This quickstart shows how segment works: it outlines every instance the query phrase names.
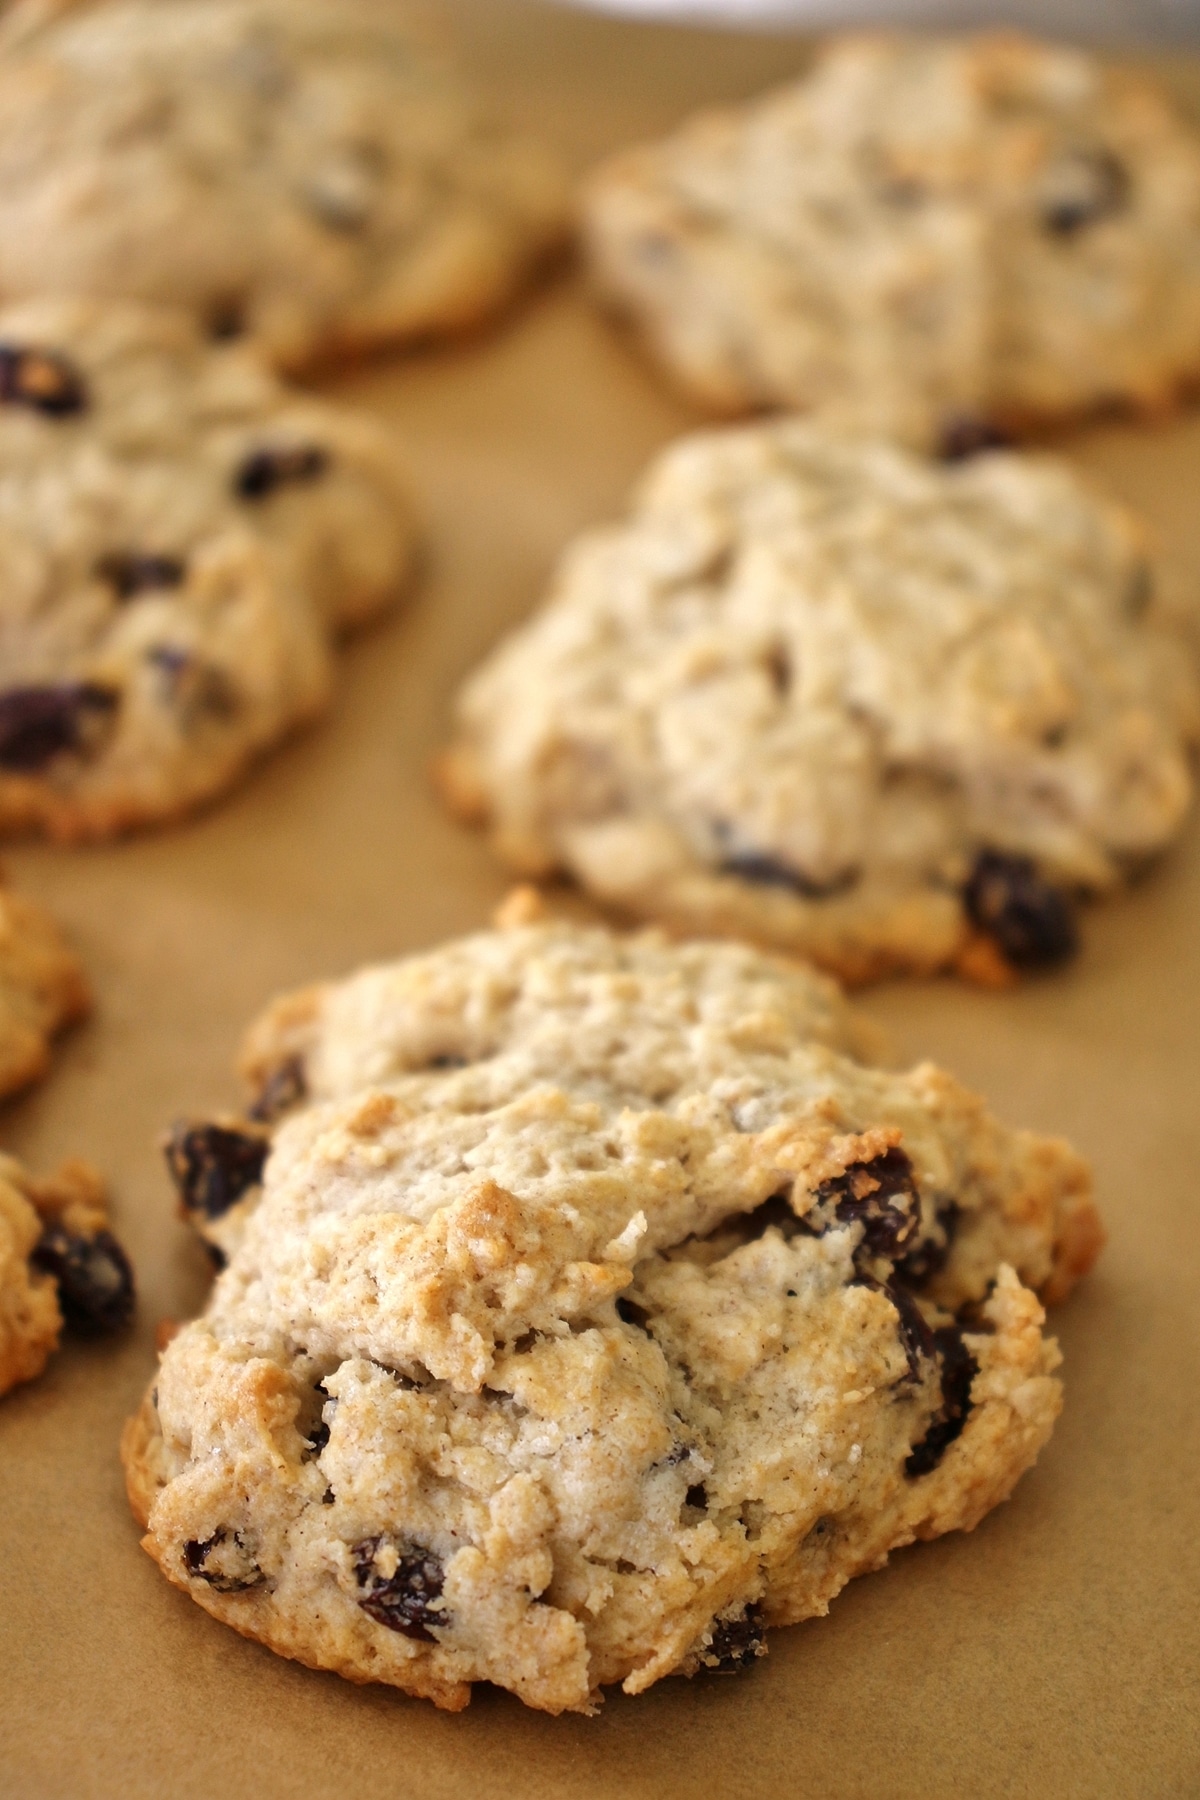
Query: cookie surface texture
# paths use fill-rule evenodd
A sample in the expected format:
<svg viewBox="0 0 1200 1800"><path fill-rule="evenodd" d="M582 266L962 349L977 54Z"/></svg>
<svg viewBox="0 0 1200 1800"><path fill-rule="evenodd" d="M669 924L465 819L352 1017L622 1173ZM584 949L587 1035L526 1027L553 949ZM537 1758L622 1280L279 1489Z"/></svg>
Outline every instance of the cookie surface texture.
<svg viewBox="0 0 1200 1800"><path fill-rule="evenodd" d="M60 1029L85 1015L90 1008L90 993L82 965L51 917L39 906L7 888L0 879L0 1097L38 1079L48 1068L50 1041Z"/></svg>
<svg viewBox="0 0 1200 1800"><path fill-rule="evenodd" d="M1067 1145L999 1127L979 1100L930 1065L891 1074L860 1059L864 1032L830 983L744 947L536 924L487 933L282 1000L253 1027L244 1058L261 1113L282 1104L256 1201L248 1199L206 1312L174 1338L123 1446L131 1501L162 1571L216 1617L284 1654L360 1681L383 1681L457 1710L484 1679L549 1712L592 1710L612 1682L636 1694L666 1674L745 1668L763 1652L765 1629L822 1613L845 1582L911 1540L974 1525L1034 1460L1059 1410L1058 1358L1037 1297L1063 1294L1100 1247L1087 1170Z"/></svg>
<svg viewBox="0 0 1200 1800"><path fill-rule="evenodd" d="M598 289L632 318L657 358L689 390L720 409L778 405L813 410L839 424L950 452L998 429L1016 430L1116 401L1158 410L1200 372L1200 141L1164 92L1144 76L1107 67L1086 53L1005 34L956 39L861 36L832 41L801 80L739 108L701 115L664 142L619 154L593 176L586 204L589 252Z"/></svg>
<svg viewBox="0 0 1200 1800"><path fill-rule="evenodd" d="M396 597L410 570L414 531L404 471L391 435L371 418L289 390L248 347L210 345L181 311L117 302L68 300L14 304L0 316L0 831L41 830L63 839L99 836L176 816L227 788L256 756L325 706L331 685L333 643L340 630L368 619Z"/></svg>
<svg viewBox="0 0 1200 1800"><path fill-rule="evenodd" d="M36 1179L14 1158L0 1153L0 1396L17 1384L38 1377L58 1343L64 1322L89 1337L122 1329L130 1320L134 1304L133 1274L127 1257L109 1230L103 1184L95 1171L81 1161L68 1162L52 1177Z"/></svg>
<svg viewBox="0 0 1200 1800"><path fill-rule="evenodd" d="M507 300L566 227L566 183L540 150L481 121L442 65L384 10L341 0L122 0L56 13L35 2L14 9L0 34L0 294L83 293L187 306L215 332L246 331L282 367L475 324Z"/></svg>
<svg viewBox="0 0 1200 1800"><path fill-rule="evenodd" d="M670 447L651 468L624 523L583 536L566 554L547 605L488 658L460 696L457 739L442 765L443 785L457 811L489 824L496 850L522 873L568 872L602 902L683 930L740 934L807 955L851 981L960 965L989 980L1064 958L1074 946L1073 891L1105 892L1177 833L1192 794L1187 745L1197 732L1196 682L1188 652L1153 616L1150 572L1136 527L1057 461L995 451L950 465L792 420L697 434Z"/></svg>

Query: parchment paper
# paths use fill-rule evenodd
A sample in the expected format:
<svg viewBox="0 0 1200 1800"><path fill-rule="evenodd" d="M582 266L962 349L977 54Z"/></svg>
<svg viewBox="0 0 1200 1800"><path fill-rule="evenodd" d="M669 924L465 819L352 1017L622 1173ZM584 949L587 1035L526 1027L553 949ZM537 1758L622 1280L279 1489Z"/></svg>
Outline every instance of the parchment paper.
<svg viewBox="0 0 1200 1800"><path fill-rule="evenodd" d="M598 1719L548 1719L486 1689L462 1716L286 1663L220 1626L165 1583L141 1551L123 1496L115 1439L152 1369L154 1324L200 1306L209 1276L174 1209L155 1140L174 1115L237 1101L229 1065L242 1025L278 988L415 948L483 923L508 884L482 843L441 816L425 778L457 676L536 599L563 538L612 512L651 451L692 421L564 275L486 338L344 375L335 390L395 420L428 521L428 572L408 609L349 648L332 719L285 748L230 800L185 827L94 852L16 847L4 858L21 886L54 906L84 953L98 989L96 1019L65 1041L50 1080L0 1116L0 1140L41 1167L82 1152L111 1176L119 1228L136 1260L142 1294L137 1332L120 1346L63 1352L40 1381L0 1403L0 1792L14 1800L64 1796L241 1800L415 1795L445 1800L714 1800L790 1796L991 1800L991 1796L1191 1796L1200 1793L1196 1684L1199 1645L1200 1113L1200 827L1132 894L1088 916L1084 954L1068 972L999 998L943 982L876 989L866 1002L907 1056L933 1055L985 1092L1003 1117L1067 1134L1092 1156L1112 1241L1098 1271L1055 1321L1066 1355L1067 1410L1039 1467L977 1532L899 1553L888 1570L852 1584L826 1619L773 1635L770 1658L740 1680L666 1681L634 1702L614 1694ZM445 0L439 10L498 106L555 135L579 163L607 145L665 126L698 100L747 92L797 66L797 44L631 25L514 0ZM1156 431L1112 427L1072 441L1070 451L1153 516L1179 584L1196 585L1200 413Z"/></svg>

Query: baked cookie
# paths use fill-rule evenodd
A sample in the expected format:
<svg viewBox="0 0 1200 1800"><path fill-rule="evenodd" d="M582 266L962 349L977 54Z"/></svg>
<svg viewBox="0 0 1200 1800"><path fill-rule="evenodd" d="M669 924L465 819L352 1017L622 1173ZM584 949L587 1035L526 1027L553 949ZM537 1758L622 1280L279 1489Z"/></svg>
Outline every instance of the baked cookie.
<svg viewBox="0 0 1200 1800"><path fill-rule="evenodd" d="M288 391L249 348L208 344L185 313L118 301L28 301L0 314L0 830L41 829L61 838L93 837L173 816L226 788L253 757L324 706L330 689L332 639L393 599L410 571L414 527L397 449L385 427L366 416Z"/></svg>
<svg viewBox="0 0 1200 1800"><path fill-rule="evenodd" d="M0 1395L18 1383L36 1378L57 1346L63 1324L88 1335L113 1332L129 1323L134 1309L134 1282L129 1260L109 1230L102 1183L96 1172L83 1162L69 1161L52 1178L34 1179L15 1158L0 1153Z"/></svg>
<svg viewBox="0 0 1200 1800"><path fill-rule="evenodd" d="M594 175L586 199L586 239L598 290L630 316L665 369L704 402L735 410L773 404L815 411L833 422L953 454L1000 434L1116 401L1158 410L1200 372L1200 140L1163 91L1143 75L1106 67L1086 53L1010 35L940 38L867 35L831 40L808 75L745 106L700 115L664 142L620 153Z"/></svg>
<svg viewBox="0 0 1200 1800"><path fill-rule="evenodd" d="M81 964L50 916L42 908L8 889L0 876L0 1096L4 1096L39 1078L48 1066L50 1041L60 1029L85 1015L90 1007L90 992Z"/></svg>
<svg viewBox="0 0 1200 1800"><path fill-rule="evenodd" d="M977 1098L930 1065L891 1074L852 1055L859 1031L836 992L812 972L740 947L538 924L488 933L288 998L259 1021L246 1048L260 1113L282 1103L256 1204L244 1208L231 1258L202 1317L176 1335L123 1445L131 1502L162 1571L214 1615L291 1658L463 1707L475 1680L493 1681L544 1711L592 1711L608 1683L637 1693L665 1674L742 1668L764 1651L764 1628L822 1613L845 1582L911 1540L973 1525L1010 1490L1048 1437L1061 1397L1037 1296L1063 1294L1100 1247L1086 1167L1065 1144L1000 1127Z"/></svg>
<svg viewBox="0 0 1200 1800"><path fill-rule="evenodd" d="M499 854L531 875L565 869L599 900L683 930L747 935L811 957L850 980L955 966L988 981L1062 958L1075 944L1070 894L1106 891L1175 836L1191 797L1188 749L1200 716L1189 653L1153 619L1150 570L1136 528L1060 463L997 451L948 466L791 420L694 435L669 448L652 468L625 522L585 537L567 553L548 605L488 659L460 697L457 741L440 768L447 797L464 815L488 821Z"/></svg>
<svg viewBox="0 0 1200 1800"><path fill-rule="evenodd" d="M350 0L117 0L66 9L16 5L0 33L0 296L82 292L187 306L217 335L245 330L280 367L471 325L497 310L566 231L566 181L537 148L483 122L446 71L395 18Z"/></svg>

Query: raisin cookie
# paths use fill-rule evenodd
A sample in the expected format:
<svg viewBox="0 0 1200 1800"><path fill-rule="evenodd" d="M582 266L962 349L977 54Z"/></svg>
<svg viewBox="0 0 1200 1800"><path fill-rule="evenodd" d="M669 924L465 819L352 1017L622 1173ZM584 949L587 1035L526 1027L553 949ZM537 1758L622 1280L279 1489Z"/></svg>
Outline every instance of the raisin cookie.
<svg viewBox="0 0 1200 1800"><path fill-rule="evenodd" d="M328 0L108 0L66 12L36 4L15 6L0 37L0 294L89 293L184 305L217 334L248 331L279 366L468 326L490 314L514 292L567 226L566 186L558 170L538 149L482 122L441 65L381 8Z"/></svg>
<svg viewBox="0 0 1200 1800"><path fill-rule="evenodd" d="M66 1162L53 1178L35 1179L12 1157L0 1154L0 1393L39 1375L58 1344L63 1324L85 1335L115 1332L130 1322L134 1306L134 1282L128 1258L109 1230L102 1181L85 1162Z"/></svg>
<svg viewBox="0 0 1200 1800"><path fill-rule="evenodd" d="M593 176L586 203L586 237L599 290L631 317L664 367L703 401L728 409L780 404L818 411L832 421L952 454L992 436L1115 401L1157 410L1200 371L1200 140L1154 83L1077 51L1002 34L955 39L870 35L833 40L802 79L742 107L701 115L664 142L619 154Z"/></svg>
<svg viewBox="0 0 1200 1800"><path fill-rule="evenodd" d="M176 815L227 787L253 757L324 706L331 686L333 638L393 600L410 571L414 527L397 449L385 427L365 416L289 391L248 347L209 345L185 313L125 302L68 300L19 303L0 316L0 830L41 829L61 838L94 837Z"/></svg>
<svg viewBox="0 0 1200 1800"><path fill-rule="evenodd" d="M0 1097L8 1094L41 1077L48 1065L50 1040L65 1026L84 1016L90 1008L90 992L81 964L52 919L42 908L8 889L0 877Z"/></svg>
<svg viewBox="0 0 1200 1800"><path fill-rule="evenodd" d="M1136 528L1058 462L995 451L947 466L882 443L852 441L800 420L696 434L670 448L653 467L624 523L586 536L567 553L548 605L475 673L459 701L457 741L440 766L445 794L463 815L489 822L498 853L531 875L564 869L601 901L681 930L740 933L808 956L850 980L952 967L992 982L1065 956L1076 941L1070 894L1107 891L1177 833L1192 793L1188 746L1198 729L1197 687L1186 649L1155 621L1150 573Z"/></svg>
<svg viewBox="0 0 1200 1800"><path fill-rule="evenodd" d="M1086 1168L1065 1144L1000 1127L978 1099L931 1065L891 1074L860 1059L856 1026L836 992L814 973L736 945L630 938L570 925L532 925L478 936L288 998L259 1021L246 1050L262 1113L282 1104L254 1205L236 1173L225 1188L246 1210L205 1314L175 1336L123 1444L129 1491L150 1554L204 1609L288 1657L462 1708L476 1680L494 1682L549 1713L593 1710L608 1683L636 1694L665 1674L743 1668L764 1652L765 1629L822 1613L845 1582L912 1540L972 1526L1007 1493L1047 1439L1060 1405L1056 1345L1043 1336L1040 1299L1062 1295L1100 1247Z"/></svg>

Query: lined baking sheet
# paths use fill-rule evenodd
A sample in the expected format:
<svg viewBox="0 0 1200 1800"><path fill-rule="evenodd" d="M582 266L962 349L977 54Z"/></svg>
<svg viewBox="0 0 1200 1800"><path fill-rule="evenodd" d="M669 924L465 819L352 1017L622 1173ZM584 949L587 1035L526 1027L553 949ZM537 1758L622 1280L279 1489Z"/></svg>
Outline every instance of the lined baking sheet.
<svg viewBox="0 0 1200 1800"><path fill-rule="evenodd" d="M429 1796L442 1800L945 1796L1183 1796L1200 1792L1197 1710L1200 1444L1200 827L1131 895L1089 915L1083 956L1063 975L996 997L942 982L879 988L866 1001L906 1056L933 1055L986 1093L1004 1118L1067 1134L1092 1157L1112 1242L1097 1272L1055 1321L1066 1355L1067 1411L1039 1467L977 1532L907 1551L838 1598L829 1617L772 1637L770 1657L742 1680L666 1681L635 1702L613 1695L598 1719L549 1719L485 1689L463 1715L290 1665L234 1635L165 1584L142 1552L124 1502L115 1439L153 1367L153 1327L202 1303L208 1270L173 1211L156 1140L173 1116L237 1101L229 1065L242 1025L277 989L481 925L508 884L482 844L441 815L425 776L457 677L538 595L564 537L613 511L650 453L695 419L588 307L569 271L487 338L346 373L331 389L395 421L429 525L426 574L407 608L348 648L333 717L280 752L230 801L178 830L90 852L23 845L4 856L14 880L55 908L85 955L98 991L96 1018L65 1041L51 1080L0 1115L0 1141L41 1167L80 1152L105 1168L142 1287L138 1331L121 1345L67 1352L0 1408L0 1791L17 1798ZM547 131L580 163L608 145L664 127L699 100L746 93L797 66L796 43L635 25L516 0L445 0L436 10L499 108ZM1153 432L1112 428L1072 441L1070 453L1150 514L1181 597L1200 585L1200 413Z"/></svg>

